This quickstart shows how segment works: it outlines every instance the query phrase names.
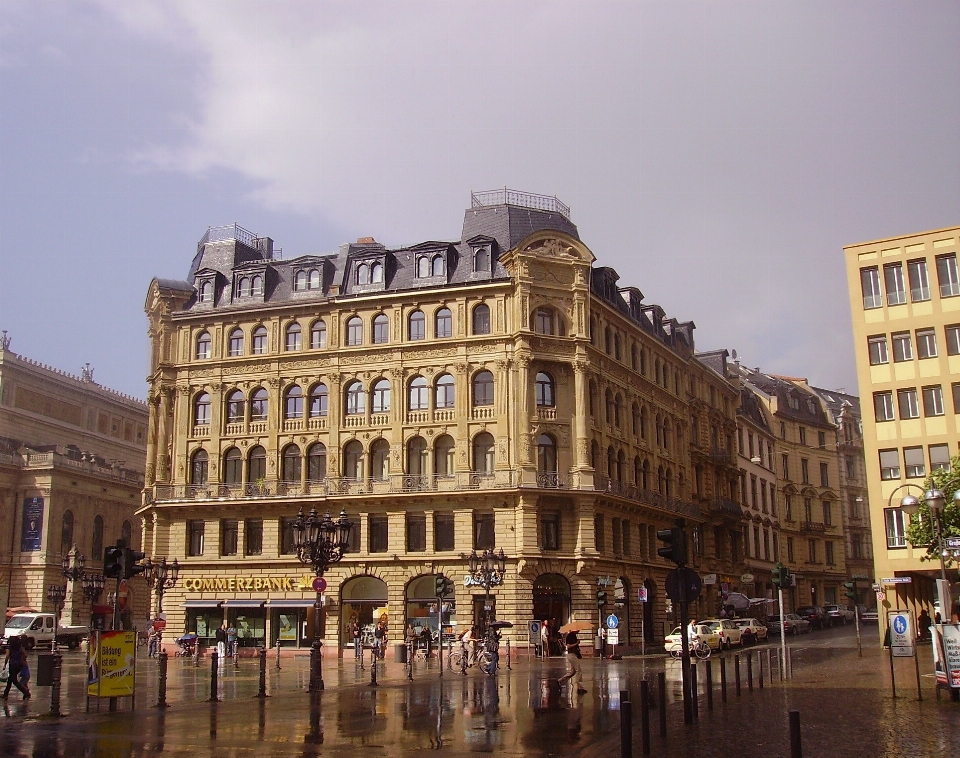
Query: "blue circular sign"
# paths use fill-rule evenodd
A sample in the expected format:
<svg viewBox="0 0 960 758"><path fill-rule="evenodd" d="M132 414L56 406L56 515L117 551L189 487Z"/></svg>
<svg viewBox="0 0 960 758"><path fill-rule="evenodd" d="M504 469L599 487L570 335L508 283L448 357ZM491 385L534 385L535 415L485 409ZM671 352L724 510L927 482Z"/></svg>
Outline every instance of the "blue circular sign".
<svg viewBox="0 0 960 758"><path fill-rule="evenodd" d="M536 621L532 621L529 625L529 632L532 637L539 637L540 633L540 623Z"/></svg>
<svg viewBox="0 0 960 758"><path fill-rule="evenodd" d="M619 624L619 620L617 616L611 613L606 620L606 624L607 628L612 629L616 629Z"/></svg>
<svg viewBox="0 0 960 758"><path fill-rule="evenodd" d="M906 633L908 624L905 616L901 615L896 615L893 620L893 628L896 633L901 635Z"/></svg>

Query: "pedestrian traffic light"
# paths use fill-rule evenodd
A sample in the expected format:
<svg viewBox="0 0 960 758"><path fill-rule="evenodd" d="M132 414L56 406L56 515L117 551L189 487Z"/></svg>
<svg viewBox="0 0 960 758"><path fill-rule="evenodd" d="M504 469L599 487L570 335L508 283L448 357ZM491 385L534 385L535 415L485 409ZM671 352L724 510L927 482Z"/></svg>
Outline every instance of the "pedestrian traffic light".
<svg viewBox="0 0 960 758"><path fill-rule="evenodd" d="M682 567L687 563L687 539L683 526L679 524L669 529L657 531L657 539L665 543L665 547L660 547L657 551L658 555L667 559Z"/></svg>
<svg viewBox="0 0 960 758"><path fill-rule="evenodd" d="M607 603L607 594L602 588L598 588L596 595L597 601L597 608L603 608Z"/></svg>
<svg viewBox="0 0 960 758"><path fill-rule="evenodd" d="M858 599L858 589L856 580L849 582L845 582L844 586L846 590L845 595L847 597L855 600Z"/></svg>
<svg viewBox="0 0 960 758"><path fill-rule="evenodd" d="M110 546L105 548L104 555L104 564L103 573L105 577L112 578L120 578L123 572L123 549L115 546Z"/></svg>
<svg viewBox="0 0 960 758"><path fill-rule="evenodd" d="M145 558L145 553L127 548L122 548L122 574L123 578L128 579L146 570L147 567L138 563Z"/></svg>

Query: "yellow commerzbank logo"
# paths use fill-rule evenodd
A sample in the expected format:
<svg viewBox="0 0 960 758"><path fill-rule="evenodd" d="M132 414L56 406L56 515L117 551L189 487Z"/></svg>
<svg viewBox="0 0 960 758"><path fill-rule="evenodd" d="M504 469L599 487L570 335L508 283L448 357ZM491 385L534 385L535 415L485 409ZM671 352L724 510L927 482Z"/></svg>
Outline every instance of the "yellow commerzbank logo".
<svg viewBox="0 0 960 758"><path fill-rule="evenodd" d="M312 584L314 579L313 575L304 575L298 578L282 577L213 577L187 578L182 581L182 588L188 592L219 591L232 592L276 592L313 591Z"/></svg>

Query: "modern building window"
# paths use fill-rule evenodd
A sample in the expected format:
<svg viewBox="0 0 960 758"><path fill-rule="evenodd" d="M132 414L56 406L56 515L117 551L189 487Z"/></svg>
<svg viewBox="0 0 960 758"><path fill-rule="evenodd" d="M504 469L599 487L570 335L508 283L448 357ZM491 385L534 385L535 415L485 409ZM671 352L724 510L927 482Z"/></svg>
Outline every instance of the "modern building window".
<svg viewBox="0 0 960 758"><path fill-rule="evenodd" d="M887 293L887 306L893 306L906 303L906 296L902 264L900 263L884 264L884 282Z"/></svg>
<svg viewBox="0 0 960 758"><path fill-rule="evenodd" d="M322 349L327 347L327 331L325 323L321 320L316 320L311 327L311 349Z"/></svg>
<svg viewBox="0 0 960 758"><path fill-rule="evenodd" d="M921 446L903 447L904 467L906 478L920 478L924 477L926 473L924 452Z"/></svg>
<svg viewBox="0 0 960 758"><path fill-rule="evenodd" d="M908 278L911 294L911 300L914 302L930 300L930 291L926 260L924 259L915 260L908 261Z"/></svg>
<svg viewBox="0 0 960 758"><path fill-rule="evenodd" d="M248 483L254 484L258 484L262 483L266 476L266 450L261 446L257 445L251 449L248 455Z"/></svg>
<svg viewBox="0 0 960 758"><path fill-rule="evenodd" d="M369 526L368 549L370 553L386 553L388 550L388 520L387 516L381 515L372 515L368 517Z"/></svg>
<svg viewBox="0 0 960 758"><path fill-rule="evenodd" d="M900 473L899 452L897 448L879 450L879 460L882 480L893 480L900 479Z"/></svg>
<svg viewBox="0 0 960 758"><path fill-rule="evenodd" d="M897 391L899 414L901 420L919 418L920 414L916 388L906 388Z"/></svg>
<svg viewBox="0 0 960 758"><path fill-rule="evenodd" d="M954 408L954 414L960 414L960 382L956 382L951 385Z"/></svg>
<svg viewBox="0 0 960 758"><path fill-rule="evenodd" d="M931 385L922 388L923 408L924 416L927 417L941 416L945 414L942 389L941 385Z"/></svg>
<svg viewBox="0 0 960 758"><path fill-rule="evenodd" d="M937 357L936 337L934 328L916 330L917 354L919 359L924 359Z"/></svg>
<svg viewBox="0 0 960 758"><path fill-rule="evenodd" d="M894 362L901 362L908 361L913 359L913 351L912 347L911 336L909 332L892 333L893 351Z"/></svg>
<svg viewBox="0 0 960 758"><path fill-rule="evenodd" d="M365 412L365 406L366 394L363 386L361 382L356 380L349 383L346 389L345 395L346 399L346 411L347 415L363 415Z"/></svg>
<svg viewBox="0 0 960 758"><path fill-rule="evenodd" d="M956 254L952 254L937 256L937 266L940 294L941 297L950 297L960 295L960 278L958 278L958 271Z"/></svg>
<svg viewBox="0 0 960 758"><path fill-rule="evenodd" d="M263 550L263 518L246 519L244 523L245 555L261 555Z"/></svg>
<svg viewBox="0 0 960 758"><path fill-rule="evenodd" d="M408 552L425 552L427 548L426 541L426 518L425 514L419 513L406 513L406 547Z"/></svg>
<svg viewBox="0 0 960 758"><path fill-rule="evenodd" d="M267 354L267 329L263 326L259 326L254 331L252 335L252 350L253 354Z"/></svg>
<svg viewBox="0 0 960 758"><path fill-rule="evenodd" d="M210 424L211 418L211 400L208 393L202 392L194 399L194 424L198 426L205 426Z"/></svg>
<svg viewBox="0 0 960 758"><path fill-rule="evenodd" d="M205 522L202 520L192 520L188 522L188 545L187 554L190 556L202 556L204 551L204 544Z"/></svg>
<svg viewBox="0 0 960 758"><path fill-rule="evenodd" d="M827 463L820 462L819 466L820 474L820 487L829 487L829 468Z"/></svg>
<svg viewBox="0 0 960 758"><path fill-rule="evenodd" d="M960 325L949 325L945 327L945 335L948 355L960 355Z"/></svg>
<svg viewBox="0 0 960 758"><path fill-rule="evenodd" d="M885 364L889 362L889 358L886 334L868 337L868 348L870 364L875 365Z"/></svg>
<svg viewBox="0 0 960 758"><path fill-rule="evenodd" d="M391 408L391 386L389 380L383 378L376 381L373 386L372 395L372 413L388 413Z"/></svg>
<svg viewBox="0 0 960 758"><path fill-rule="evenodd" d="M377 439L370 447L371 479L382 481L388 479L390 471L389 459L390 451L390 445L385 439Z"/></svg>
<svg viewBox="0 0 960 758"><path fill-rule="evenodd" d="M289 517L285 517L280 520L280 555L290 555L296 553L296 548L294 536L294 526L295 518Z"/></svg>
<svg viewBox="0 0 960 758"><path fill-rule="evenodd" d="M302 461L300 449L296 444L291 444L284 448L281 461L281 478L285 483L296 484L300 482L302 470Z"/></svg>
<svg viewBox="0 0 960 758"><path fill-rule="evenodd" d="M358 346L363 344L363 324L362 319L358 316L354 316L347 321L346 330L346 344L349 346Z"/></svg>
<svg viewBox="0 0 960 758"><path fill-rule="evenodd" d="M455 522L453 514L438 513L434 515L434 549L437 552L452 551L455 549Z"/></svg>
<svg viewBox="0 0 960 758"><path fill-rule="evenodd" d="M250 407L250 421L266 421L268 417L268 394L266 389L261 387L254 390L251 396Z"/></svg>
<svg viewBox="0 0 960 758"><path fill-rule="evenodd" d="M536 375L535 388L536 403L537 407L555 407L554 388L553 379L546 373L540 372Z"/></svg>
<svg viewBox="0 0 960 758"><path fill-rule="evenodd" d="M373 321L373 344L385 344L389 342L389 322L388 317L384 314L378 314Z"/></svg>
<svg viewBox="0 0 960 758"><path fill-rule="evenodd" d="M472 318L472 332L476 335L486 335L491 333L491 326L490 309L488 305L481 303L474 307Z"/></svg>
<svg viewBox="0 0 960 758"><path fill-rule="evenodd" d="M873 396L874 400L875 420L879 422L893 421L895 417L892 391L875 392Z"/></svg>
<svg viewBox="0 0 960 758"><path fill-rule="evenodd" d="M473 517L474 533L474 542L473 546L475 550L493 549L495 545L495 521L493 513L475 513Z"/></svg>
<svg viewBox="0 0 960 758"><path fill-rule="evenodd" d="M310 399L309 412L311 418L325 417L328 412L328 391L326 385L322 383L318 383L311 388L310 393Z"/></svg>
<svg viewBox="0 0 960 758"><path fill-rule="evenodd" d="M869 267L860 270L861 285L864 309L870 309L882 307L882 294L878 267Z"/></svg>
<svg viewBox="0 0 960 758"><path fill-rule="evenodd" d="M444 408L453 408L455 404L455 381L453 376L449 374L443 374L436 379L435 390L435 408L439 409Z"/></svg>
<svg viewBox="0 0 960 758"><path fill-rule="evenodd" d="M323 443L317 442L310 446L307 453L308 475L307 477L309 481L321 481L326 478L327 458L326 448Z"/></svg>
<svg viewBox="0 0 960 758"><path fill-rule="evenodd" d="M293 385L286 390L284 401L284 418L290 420L303 418L304 405L303 390L297 385Z"/></svg>
<svg viewBox="0 0 960 758"><path fill-rule="evenodd" d="M888 549L907 548L906 532L907 520L900 508L885 508L884 512L887 546Z"/></svg>
<svg viewBox="0 0 960 758"><path fill-rule="evenodd" d="M421 410L425 410L429 408L429 391L426 378L417 375L410 383L409 388L409 393L408 410L412 411Z"/></svg>
<svg viewBox="0 0 960 758"><path fill-rule="evenodd" d="M208 481L208 454L205 450L201 449L196 451L193 455L191 463L191 484L196 485L206 485Z"/></svg>
<svg viewBox="0 0 960 758"><path fill-rule="evenodd" d="M494 470L494 440L491 434L486 432L481 432L474 437L473 444L473 470L477 473L487 475L492 474Z"/></svg>
<svg viewBox="0 0 960 758"><path fill-rule="evenodd" d="M455 471L455 444L453 438L449 435L441 435L436 441L434 445L434 473L438 476L452 476Z"/></svg>
<svg viewBox="0 0 960 758"><path fill-rule="evenodd" d="M204 331L197 337L196 344L196 358L199 360L205 360L211 358L211 338L208 332Z"/></svg>
<svg viewBox="0 0 960 758"><path fill-rule="evenodd" d="M408 339L412 341L424 340L426 336L425 323L426 322L424 313L419 310L415 310L410 315L408 321Z"/></svg>
<svg viewBox="0 0 960 758"><path fill-rule="evenodd" d="M492 406L494 403L494 378L491 372L487 371L481 371L474 375L473 382L473 407L486 406Z"/></svg>
<svg viewBox="0 0 960 758"><path fill-rule="evenodd" d="M541 549L546 550L560 550L560 515L557 513L546 513L541 516Z"/></svg>
<svg viewBox="0 0 960 758"><path fill-rule="evenodd" d="M950 471L950 463L949 446L946 444L929 445L930 468L932 473L939 470Z"/></svg>
<svg viewBox="0 0 960 758"><path fill-rule="evenodd" d="M235 519L223 519L220 523L220 556L233 556L238 554L239 521Z"/></svg>
<svg viewBox="0 0 960 758"><path fill-rule="evenodd" d="M225 452L223 462L223 472L222 479L224 483L234 485L242 483L243 456L241 452L237 447L232 447Z"/></svg>
<svg viewBox="0 0 960 758"><path fill-rule="evenodd" d="M300 325L297 323L292 323L287 326L285 334L285 351L300 351L302 344L302 331Z"/></svg>
<svg viewBox="0 0 960 758"><path fill-rule="evenodd" d="M452 321L452 312L447 308L442 308L435 314L435 334L436 338L448 338L453 336Z"/></svg>
<svg viewBox="0 0 960 758"><path fill-rule="evenodd" d="M228 347L228 355L232 357L242 356L244 353L244 334L241 328L237 328L232 330L229 336Z"/></svg>

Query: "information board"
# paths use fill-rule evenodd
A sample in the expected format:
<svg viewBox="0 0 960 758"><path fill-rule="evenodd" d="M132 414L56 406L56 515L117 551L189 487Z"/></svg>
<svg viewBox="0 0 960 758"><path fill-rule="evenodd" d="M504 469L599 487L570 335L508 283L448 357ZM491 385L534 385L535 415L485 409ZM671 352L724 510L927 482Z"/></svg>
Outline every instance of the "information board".
<svg viewBox="0 0 960 758"><path fill-rule="evenodd" d="M914 628L912 614L909 610L888 611L888 625L890 633L890 644L891 654L895 657L914 657L915 651Z"/></svg>
<svg viewBox="0 0 960 758"><path fill-rule="evenodd" d="M87 694L91 697L116 697L133 696L135 687L136 651L136 632L130 631L91 632L88 645L87 662L88 677Z"/></svg>

